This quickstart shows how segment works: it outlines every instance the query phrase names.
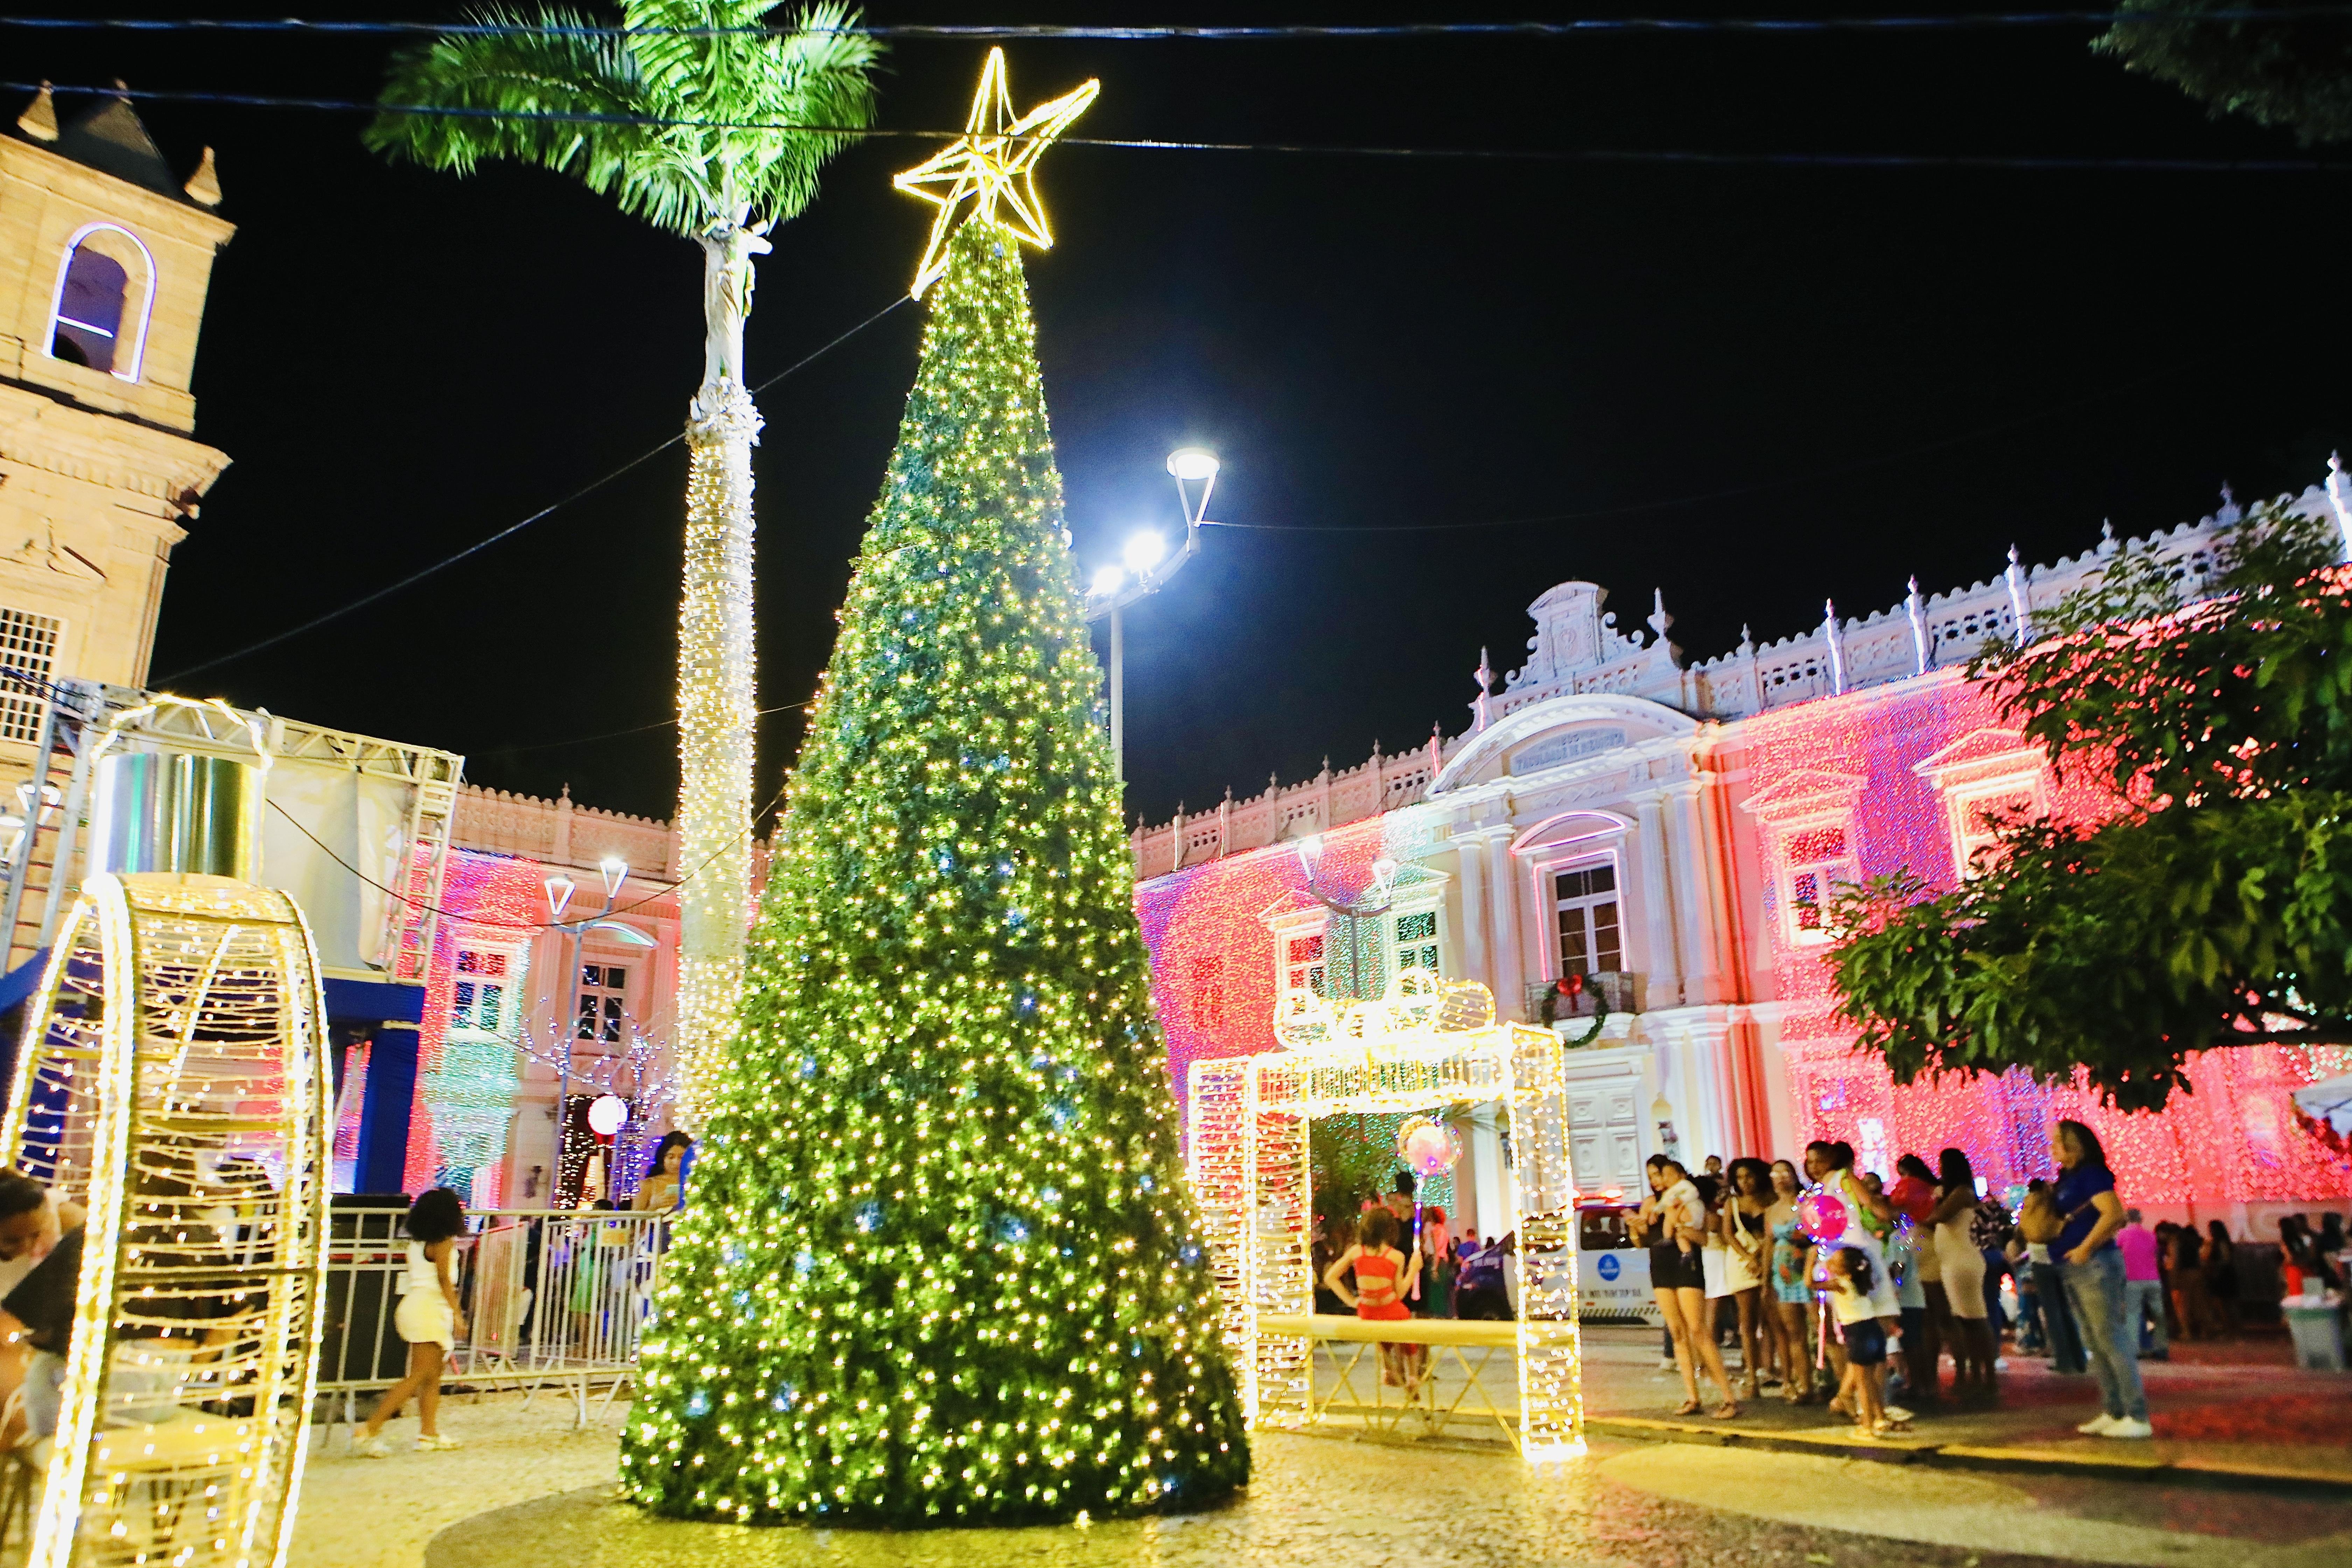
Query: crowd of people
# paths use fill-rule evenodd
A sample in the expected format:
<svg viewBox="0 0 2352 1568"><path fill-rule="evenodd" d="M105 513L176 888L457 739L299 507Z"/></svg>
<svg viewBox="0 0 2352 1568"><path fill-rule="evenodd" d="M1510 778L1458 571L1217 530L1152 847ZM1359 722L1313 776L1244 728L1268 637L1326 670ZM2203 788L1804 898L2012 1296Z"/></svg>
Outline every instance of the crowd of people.
<svg viewBox="0 0 2352 1568"><path fill-rule="evenodd" d="M2053 1128L2051 1151L2060 1175L2031 1191L2018 1215L1981 1188L1964 1150L1945 1148L1933 1166L1915 1152L1897 1160L1894 1183L1858 1169L1851 1143L1822 1140L1808 1145L1802 1162L1710 1159L1696 1177L1670 1154L1648 1162L1650 1193L1630 1222L1637 1242L1650 1246L1651 1279L1685 1395L1678 1412L1729 1419L1769 1388L1792 1404L1819 1403L1873 1435L1906 1429L1917 1410L1943 1400L1941 1361L1948 1353L1954 1372L1949 1396L1963 1403L1995 1400L2000 1359L2001 1280L2013 1276L2041 1301L2063 1301L2086 1363L2097 1373L2103 1410L2083 1431L2124 1439L2151 1435L2135 1342L2126 1343L2125 1317L2134 1303L2117 1237L2128 1224L2095 1133L2071 1120ZM1734 1384L1717 1342L1736 1324L1742 1377ZM1721 1395L1710 1409L1701 1399L1701 1374Z"/></svg>
<svg viewBox="0 0 2352 1568"><path fill-rule="evenodd" d="M2077 1428L2084 1435L2127 1441L2153 1436L2138 1362L2167 1357L2173 1334L2198 1339L2238 1328L2242 1271L2226 1226L2145 1225L2139 1210L2124 1205L2095 1131L2070 1119L2051 1130L2054 1178L2029 1183L2016 1213L1980 1184L1964 1150L1945 1148L1933 1165L1915 1152L1897 1159L1894 1183L1858 1169L1850 1143L1815 1141L1801 1163L1709 1157L1696 1174L1670 1154L1648 1160L1648 1194L1627 1222L1636 1243L1649 1247L1651 1286L1667 1329L1670 1367L1683 1381L1682 1414L1728 1419L1769 1390L1793 1404L1821 1403L1870 1434L1906 1431L1920 1408L1995 1402L2005 1332L2013 1327L2018 1353L2046 1353L2054 1371L2094 1376L2101 1410ZM2341 1289L2342 1217L2327 1215L2317 1230L2293 1215L2280 1224L2290 1296L2304 1275ZM1736 1382L1722 1352L1727 1341L1740 1351ZM2002 1281L2013 1282L2015 1319L2004 1309Z"/></svg>

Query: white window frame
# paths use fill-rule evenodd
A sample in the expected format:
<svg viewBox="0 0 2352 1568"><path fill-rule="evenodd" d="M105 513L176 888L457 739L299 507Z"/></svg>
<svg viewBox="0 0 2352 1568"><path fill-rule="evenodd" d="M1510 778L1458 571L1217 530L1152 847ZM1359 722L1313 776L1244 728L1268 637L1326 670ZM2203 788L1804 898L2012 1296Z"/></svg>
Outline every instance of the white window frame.
<svg viewBox="0 0 2352 1568"><path fill-rule="evenodd" d="M2002 805L2022 795L2030 801L2029 816L2045 816L2051 810L2045 774L2038 768L2030 773L2010 773L1952 787L1947 795L1956 875L1964 881L1981 874L1989 868L1974 865L1973 857L1980 850L1998 847L1999 830L1984 824L1984 807Z"/></svg>
<svg viewBox="0 0 2352 1568"><path fill-rule="evenodd" d="M1303 994L1328 1000L1329 994L1328 911L1318 910L1298 912L1269 921L1275 942L1275 973L1277 1017L1286 1016L1294 996ZM1320 956L1313 960L1292 960L1292 942L1318 939L1324 942Z"/></svg>
<svg viewBox="0 0 2352 1568"><path fill-rule="evenodd" d="M528 949L522 944L467 942L455 948L452 958L452 987L447 1035L482 1040L512 1041L519 1037L527 1003ZM496 986L500 997L499 1016L492 1026L485 1027L478 1021L479 991L486 986ZM463 966L468 956L503 960L503 973L467 972ZM476 994L472 1005L460 1004L460 987L472 987Z"/></svg>
<svg viewBox="0 0 2352 1568"><path fill-rule="evenodd" d="M1974 852L1995 844L1996 834L1982 825L1983 807L2023 795L2031 801L2033 815L2047 815L2053 808L2053 783L2043 752L2019 730L1989 728L1973 731L1914 766L1914 772L1926 782L1942 804L1956 879L1964 882L1982 872L1969 864Z"/></svg>
<svg viewBox="0 0 2352 1568"><path fill-rule="evenodd" d="M44 682L54 680L67 624L58 617L6 605L0 605L0 662ZM37 742L46 704L44 698L22 689L19 683L0 677L0 741ZM46 650L37 646L46 637Z"/></svg>
<svg viewBox="0 0 2352 1568"><path fill-rule="evenodd" d="M1616 908L1617 958L1614 969L1598 969L1588 963L1587 974L1630 973L1628 902L1622 858L1613 847L1569 856L1547 862L1539 868L1539 884L1545 918L1542 926L1545 935L1544 979L1556 982L1567 973L1560 943L1559 917L1563 902L1574 902L1586 907L1588 943L1593 932L1589 908L1604 895L1589 893L1566 901L1558 894L1558 879L1562 876L1604 868L1610 869L1612 885L1605 897Z"/></svg>
<svg viewBox="0 0 2352 1568"><path fill-rule="evenodd" d="M1428 894L1394 901L1381 918L1383 974L1391 984L1408 971L1423 972L1434 980L1445 973L1445 924L1441 889L1432 889ZM1399 932L1400 922L1426 915L1432 920L1429 935L1406 941ZM1409 950L1416 957L1413 963L1403 962ZM1429 961L1425 966L1418 960L1425 955Z"/></svg>
<svg viewBox="0 0 2352 1568"><path fill-rule="evenodd" d="M123 324L135 324L135 334L116 333L118 345L130 337L128 354L118 354L115 367L106 374L133 384L141 380L156 284L154 256L134 232L111 220L99 220L82 226L67 241L57 271L47 319L47 327L39 349L46 357L55 359L52 350L62 309L63 292L74 257L87 238L100 232L121 235L137 249L142 259L142 278L133 281L137 300L135 311L127 291Z"/></svg>
<svg viewBox="0 0 2352 1568"><path fill-rule="evenodd" d="M1798 946L1823 945L1834 941L1839 933L1830 919L1830 910L1840 886L1856 884L1862 879L1855 826L1850 812L1819 816L1775 825L1775 858L1777 861L1783 932L1790 944ZM1842 854L1798 860L1794 851L1795 841L1806 834L1835 830L1842 837ZM1798 881L1809 874L1820 879L1814 901L1822 917L1819 927L1805 928L1799 920Z"/></svg>
<svg viewBox="0 0 2352 1568"><path fill-rule="evenodd" d="M632 959L614 960L607 956L583 952L572 978L570 1021L579 1045L616 1051L627 1048L628 1025L634 1015L630 1004L630 984L640 968ZM602 984L591 985L586 979L586 971L593 966L603 975L616 968L623 972L624 982L616 987ZM598 1023L593 1030L586 1027L581 1003L593 996L599 1000ZM617 1031L608 1037L604 1031L609 1028ZM617 1011L608 1005L617 1001Z"/></svg>

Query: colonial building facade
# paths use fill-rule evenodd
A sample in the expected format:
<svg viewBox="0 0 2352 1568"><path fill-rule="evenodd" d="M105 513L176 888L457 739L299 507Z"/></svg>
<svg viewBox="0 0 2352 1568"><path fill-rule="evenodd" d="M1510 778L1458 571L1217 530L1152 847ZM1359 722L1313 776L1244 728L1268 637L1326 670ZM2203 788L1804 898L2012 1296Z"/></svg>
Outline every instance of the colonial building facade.
<svg viewBox="0 0 2352 1568"><path fill-rule="evenodd" d="M587 1106L606 1091L630 1102L618 1162L665 1129L672 1068L667 1044L675 990L677 839L665 823L462 785L462 756L220 705L159 700L145 685L169 559L229 458L195 440L192 374L215 253L232 237L210 150L184 174L171 168L123 97L64 117L43 90L0 137L0 929L6 931L0 1012L24 1002L90 862L96 753L109 747L251 760L268 751L256 876L294 895L309 918L320 957L334 1044L338 1190L412 1191L447 1182L484 1206L575 1202L591 1173ZM575 889L558 925L548 906L551 879ZM606 864L626 865L608 913L603 911Z"/></svg>
<svg viewBox="0 0 2352 1568"><path fill-rule="evenodd" d="M458 795L435 950L422 1015L413 1102L395 1186L411 1193L436 1184L455 1185L478 1207L573 1207L600 1173L608 1193L616 1175L632 1176L654 1138L667 1128L676 1068L669 1047L676 993L677 837L668 823L575 805L567 791L553 801L467 785ZM345 1189L359 1185L357 1163L368 1097L345 1076L339 1154L354 1163ZM629 1121L591 1170L599 1144L587 1121L588 1106L607 1092L629 1103ZM570 889L562 926L551 925L550 881ZM607 868L620 878L604 913Z"/></svg>
<svg viewBox="0 0 2352 1568"><path fill-rule="evenodd" d="M195 440L192 373L214 256L235 232L214 210L222 199L209 149L192 175L171 170L125 100L111 97L63 124L45 90L0 139L0 664L42 681L64 675L131 687L145 684L169 556L229 458ZM13 763L21 778L36 741L34 689L20 679L0 690L0 763Z"/></svg>
<svg viewBox="0 0 2352 1568"><path fill-rule="evenodd" d="M2275 1209L2352 1191L2352 1171L2299 1131L2287 1094L2341 1069L2333 1053L2257 1047L2209 1054L2194 1069L2199 1094L2164 1116L2119 1117L2084 1094L2008 1078L1896 1089L1837 1017L1824 969L1825 910L1834 887L1899 868L1949 886L1984 838L1987 808L2095 811L2060 793L2044 763L1961 668L1988 638L2015 640L2120 550L2158 552L2194 587L2212 570L2215 542L2241 518L2228 504L2199 522L2033 568L2015 557L1996 579L1852 619L1828 609L1817 632L1691 664L1666 637L1672 619L1655 599L1644 631L1620 628L1595 584L1561 583L1535 600L1528 660L1495 691L1483 657L1468 730L1422 747L1135 834L1139 902L1180 1095L1191 1060L1276 1048L1272 1020L1289 994L1376 996L1400 970L1425 966L1488 984L1507 1016L1553 1021L1570 1042L1575 1170L1581 1189L1639 1191L1648 1154L1792 1154L1811 1137L1844 1137L1882 1172L1903 1152L1960 1145L1996 1184L2046 1172L2048 1120L2073 1114L2103 1128L2131 1199L2150 1209L2257 1223ZM1455 1187L1472 1225L1507 1212L1507 1128L1478 1120ZM2345 500L2341 479L2281 503L2330 517Z"/></svg>

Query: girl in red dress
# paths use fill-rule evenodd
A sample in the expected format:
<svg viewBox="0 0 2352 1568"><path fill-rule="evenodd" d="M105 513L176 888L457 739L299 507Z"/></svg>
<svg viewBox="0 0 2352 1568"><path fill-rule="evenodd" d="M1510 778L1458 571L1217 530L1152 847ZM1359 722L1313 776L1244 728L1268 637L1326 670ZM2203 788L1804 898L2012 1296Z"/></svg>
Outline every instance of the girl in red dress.
<svg viewBox="0 0 2352 1568"><path fill-rule="evenodd" d="M1399 1321L1412 1316L1406 1299L1423 1263L1417 1245L1409 1258L1397 1249L1398 1227L1395 1218L1383 1207L1374 1205L1360 1216L1358 1244L1348 1248L1328 1269L1324 1282L1364 1321ZM1381 1342L1379 1350L1384 1384L1404 1387L1409 1400L1419 1391L1423 1346Z"/></svg>

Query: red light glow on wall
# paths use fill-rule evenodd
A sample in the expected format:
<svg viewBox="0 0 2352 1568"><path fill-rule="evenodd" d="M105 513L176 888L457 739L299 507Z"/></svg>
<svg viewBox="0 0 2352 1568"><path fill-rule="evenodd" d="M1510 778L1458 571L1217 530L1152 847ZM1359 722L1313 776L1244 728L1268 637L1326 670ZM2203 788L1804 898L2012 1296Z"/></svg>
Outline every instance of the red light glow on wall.
<svg viewBox="0 0 2352 1568"><path fill-rule="evenodd" d="M427 973L425 1003L420 1030L416 1085L404 1170L405 1191L418 1194L433 1185L447 1163L435 1124L436 1101L445 1116L496 1114L502 1100L510 1117L514 1085L498 1075L477 1086L448 1083L445 1059L456 984L456 956L459 947L526 947L537 933L532 926L546 918L544 867L533 859L451 849L445 876L440 907L475 917L445 916L437 925ZM496 1206L503 1201L499 1158L478 1166L471 1199L478 1207ZM505 1028L518 1031L526 988L518 984ZM519 1050L513 1053L509 1073L519 1079L523 1059Z"/></svg>
<svg viewBox="0 0 2352 1568"><path fill-rule="evenodd" d="M1957 678L1912 682L1811 702L1743 721L1738 737L1751 751L1752 795L1800 801L1790 820L1759 825L1777 993L1785 1004L1782 1039L1801 1139L1840 1138L1854 1143L1864 1164L1889 1171L1896 1154L1959 1146L1993 1188L2052 1173L2047 1131L2059 1117L2082 1121L2098 1131L2126 1201L2164 1205L2287 1202L2339 1198L2352 1190L2352 1164L2299 1127L2290 1097L2295 1089L2352 1067L2352 1050L2254 1046L2203 1053L2189 1068L2195 1091L2160 1114L2118 1114L2074 1086L2037 1086L2021 1073L1895 1087L1878 1059L1852 1051L1853 1030L1833 1016L1834 996L1821 947L1798 941L1782 909L1801 847L1827 822L1841 825L1861 877L1905 869L1943 887L1960 875L1952 795L1975 787L1998 795L2021 764L2001 762L2003 720L1990 694ZM2091 822L2110 809L2107 797L2088 784L2056 781L2042 773L2042 802L2063 819ZM1956 752L1962 760L1942 795L1918 764Z"/></svg>

